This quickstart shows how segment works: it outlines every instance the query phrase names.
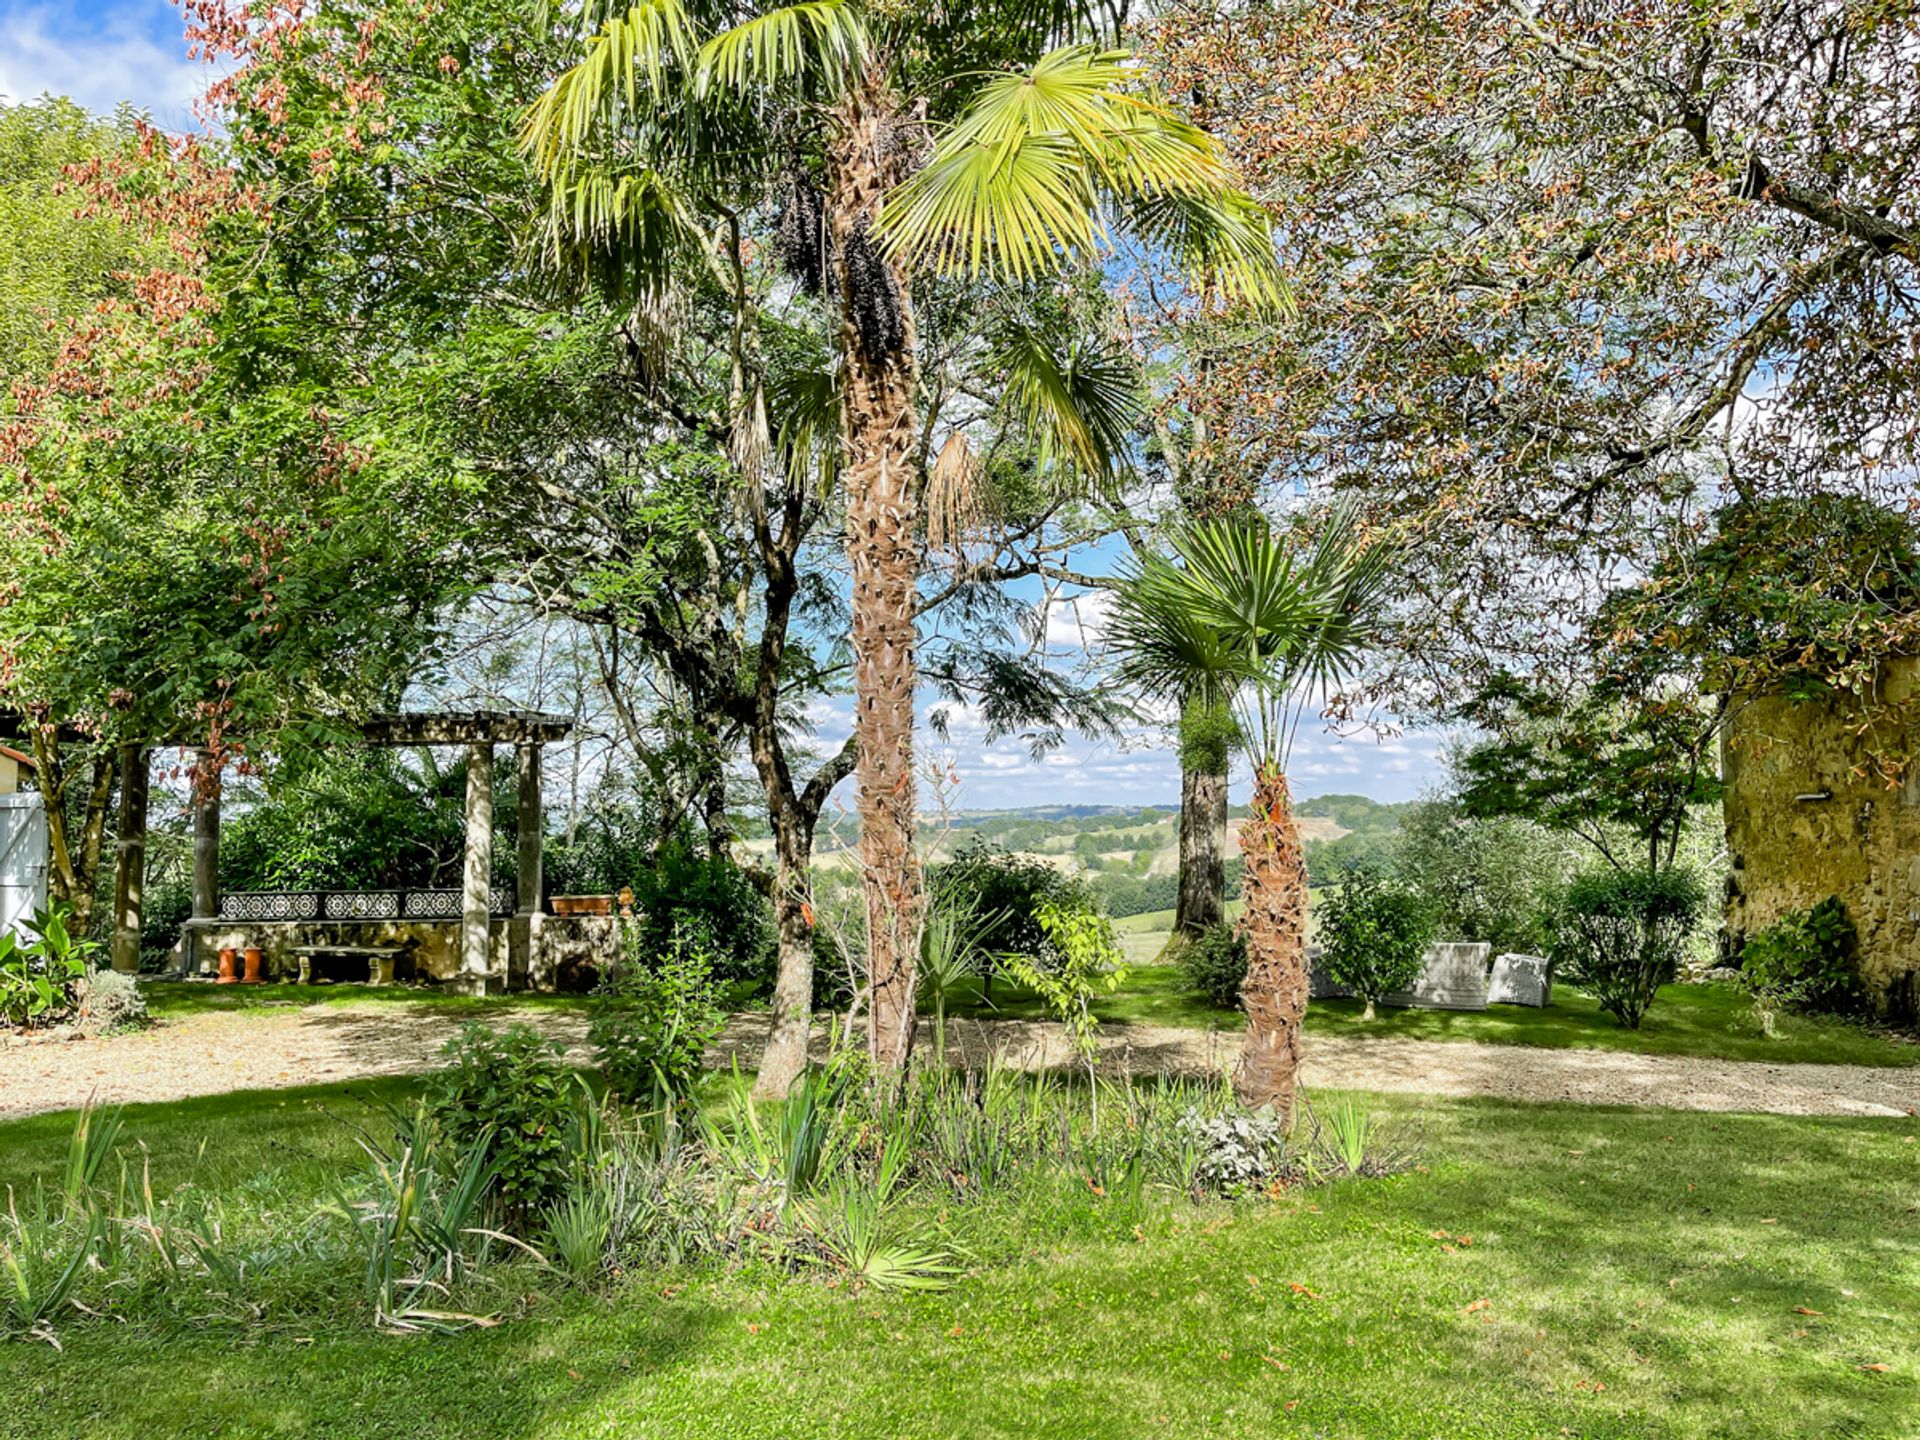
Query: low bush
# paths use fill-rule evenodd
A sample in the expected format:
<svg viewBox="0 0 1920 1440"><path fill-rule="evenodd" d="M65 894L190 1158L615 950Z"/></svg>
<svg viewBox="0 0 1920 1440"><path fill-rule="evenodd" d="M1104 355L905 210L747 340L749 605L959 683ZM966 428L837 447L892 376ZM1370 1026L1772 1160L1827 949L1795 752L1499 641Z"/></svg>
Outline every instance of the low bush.
<svg viewBox="0 0 1920 1440"><path fill-rule="evenodd" d="M1655 873L1606 869L1579 875L1567 886L1556 919L1551 959L1560 977L1593 996L1603 1008L1629 1029L1638 1029L1660 986L1676 978L1690 933L1704 911L1705 897L1698 880L1687 870L1669 869Z"/></svg>
<svg viewBox="0 0 1920 1440"><path fill-rule="evenodd" d="M648 1099L670 1109L685 1104L700 1074L705 1049L719 1036L726 1016L710 957L705 950L676 939L663 954L643 960L640 935L629 938L627 962L603 982L593 1000L588 1031L598 1064L613 1091L624 1099Z"/></svg>
<svg viewBox="0 0 1920 1440"><path fill-rule="evenodd" d="M803 1074L782 1104L759 1108L744 1087L721 1087L685 1122L594 1101L560 1074L550 1045L526 1032L462 1036L453 1073L412 1110L386 1110L391 1128L354 1126L362 1162L317 1175L305 1164L226 1186L186 1181L158 1194L141 1146L117 1144L118 1116L83 1109L62 1174L19 1190L0 1216L0 1331L56 1342L66 1327L141 1321L237 1335L337 1332L370 1326L387 1333L442 1332L524 1316L555 1288L660 1287L659 1267L756 1267L769 1276L823 1276L838 1289L928 1290L959 1283L963 1268L1030 1253L1069 1224L1124 1237L1165 1219L1165 1207L1391 1170L1403 1156L1362 1106L1340 1106L1286 1138L1275 1116L1240 1112L1224 1079L1041 1076L925 1066L895 1085L877 1086L857 1043ZM552 1178L544 1204L502 1214L497 1187L514 1162L499 1138L509 1130L539 1138L536 1172ZM1009 1243L1008 1222L1036 1227Z"/></svg>
<svg viewBox="0 0 1920 1440"><path fill-rule="evenodd" d="M642 870L632 878L640 954L650 956L667 955L678 945L694 948L707 955L716 980L762 988L771 983L777 948L777 933L769 900L738 865L728 858L712 856L681 843L665 849L654 865Z"/></svg>
<svg viewBox="0 0 1920 1440"><path fill-rule="evenodd" d="M1092 907L1089 891L1079 879L1036 857L1014 854L974 836L949 861L929 867L927 882L930 901L975 914L981 922L977 945L986 953L1041 956L1048 940L1039 915L1044 904Z"/></svg>
<svg viewBox="0 0 1920 1440"><path fill-rule="evenodd" d="M1226 1008L1239 1008L1248 964L1248 952L1244 935L1236 924L1221 923L1209 927L1200 934L1180 941L1174 952L1174 958L1189 989L1214 1004Z"/></svg>
<svg viewBox="0 0 1920 1440"><path fill-rule="evenodd" d="M105 1035L143 1028L151 1021L146 999L134 977L109 969L94 970L80 983L77 1009L81 1024L91 1033Z"/></svg>
<svg viewBox="0 0 1920 1440"><path fill-rule="evenodd" d="M0 1024L23 1028L58 1024L70 1018L75 1011L90 958L99 945L72 935L64 909L39 912L27 925L32 937L23 941L12 931L0 932Z"/></svg>
<svg viewBox="0 0 1920 1440"><path fill-rule="evenodd" d="M1740 981L1754 1001L1756 1020L1763 1034L1772 1036L1780 1009L1848 1010L1858 1003L1858 933L1841 900L1831 896L1810 909L1788 912L1773 924L1747 938L1739 953Z"/></svg>
<svg viewBox="0 0 1920 1440"><path fill-rule="evenodd" d="M1424 900L1409 888L1383 880L1369 870L1351 870L1322 907L1318 935L1325 971L1336 984L1362 998L1366 1004L1364 1018L1373 1019L1376 1004L1387 994L1408 988L1418 978L1433 930L1432 914Z"/></svg>
<svg viewBox="0 0 1920 1440"><path fill-rule="evenodd" d="M563 1046L520 1024L497 1031L474 1021L441 1049L449 1067L437 1076L429 1091L427 1113L449 1142L462 1152L481 1146L492 1169L492 1190L507 1220L517 1223L558 1199L569 1187L577 1149L572 1132L587 1098L580 1080L562 1064Z"/></svg>

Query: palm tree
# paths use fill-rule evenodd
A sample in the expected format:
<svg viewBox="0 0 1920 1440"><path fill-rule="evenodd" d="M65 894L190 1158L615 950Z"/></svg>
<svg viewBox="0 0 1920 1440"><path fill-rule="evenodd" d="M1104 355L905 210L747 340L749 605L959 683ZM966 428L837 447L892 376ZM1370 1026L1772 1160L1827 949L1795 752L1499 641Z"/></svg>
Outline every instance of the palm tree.
<svg viewBox="0 0 1920 1440"><path fill-rule="evenodd" d="M1116 17L1074 0L1001 0L927 7L812 0L772 9L708 0L588 1L585 53L528 113L524 144L551 190L553 242L644 304L670 288L677 267L729 268L709 239L716 223L732 231L780 203L779 243L799 284L835 298L838 308L839 471L851 584L858 784L869 962L869 1048L880 1067L902 1066L911 1041L923 892L915 842L915 601L924 548L925 449L916 355L915 285L946 274L1017 287L1097 255L1110 222L1122 222L1226 296L1267 304L1280 298L1269 230L1258 207L1237 188L1217 145L1154 98L1123 52L1111 50ZM1046 380L1056 367L1020 385L1067 452L1094 464L1113 455L1096 441L1111 428L1075 410L1076 390ZM765 400L754 377L751 335L736 341L738 420L749 452ZM731 283L745 291L734 245Z"/></svg>
<svg viewBox="0 0 1920 1440"><path fill-rule="evenodd" d="M1391 546L1368 536L1356 508L1343 504L1324 514L1313 537L1275 533L1261 518L1199 522L1171 535L1171 557L1150 554L1130 566L1116 595L1110 635L1123 657L1121 674L1151 694L1167 700L1232 705L1254 765L1254 794L1240 837L1249 965L1242 995L1250 1026L1234 1080L1243 1103L1291 1111L1308 988L1306 949L1308 890L1303 848L1290 803L1287 768L1293 740L1308 709L1350 677L1376 632Z"/></svg>

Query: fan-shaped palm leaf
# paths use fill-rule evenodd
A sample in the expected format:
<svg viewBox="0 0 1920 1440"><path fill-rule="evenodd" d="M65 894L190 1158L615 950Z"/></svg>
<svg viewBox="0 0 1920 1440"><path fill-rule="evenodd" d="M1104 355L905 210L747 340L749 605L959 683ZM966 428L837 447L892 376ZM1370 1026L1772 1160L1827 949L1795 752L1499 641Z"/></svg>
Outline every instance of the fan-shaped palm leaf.
<svg viewBox="0 0 1920 1440"><path fill-rule="evenodd" d="M1174 559L1151 554L1130 566L1117 593L1109 634L1123 655L1122 677L1163 698L1194 697L1210 703L1252 694L1244 729L1264 759L1283 762L1302 708L1313 696L1351 675L1378 631L1380 602L1392 550L1368 537L1355 506L1341 505L1328 514L1311 546L1272 531L1264 522L1216 521L1187 526L1169 537Z"/></svg>
<svg viewBox="0 0 1920 1440"><path fill-rule="evenodd" d="M616 119L622 105L629 113L640 107L642 81L654 96L662 92L668 71L686 72L693 63L698 40L682 0L640 0L620 14L609 17L599 31L588 40L584 57L563 73L529 109L523 121L522 144L542 174L551 179L571 169L582 156L593 152L599 135Z"/></svg>
<svg viewBox="0 0 1920 1440"><path fill-rule="evenodd" d="M698 60L700 94L716 84L738 91L791 79L814 79L833 91L864 63L868 52L867 32L857 7L843 0L806 0L761 14L711 38L700 49Z"/></svg>
<svg viewBox="0 0 1920 1440"><path fill-rule="evenodd" d="M1158 227L1150 236L1206 278L1262 303L1277 300L1282 292L1270 241L1253 244L1259 208L1232 184L1231 172L1214 140L1136 88L1124 53L1070 45L1044 55L1028 71L997 78L984 84L966 112L938 141L930 163L890 194L876 224L891 252L910 261L932 261L944 269L1024 278L1053 271L1104 237L1101 206L1106 198L1126 205L1178 201L1146 214Z"/></svg>
<svg viewBox="0 0 1920 1440"><path fill-rule="evenodd" d="M1003 405L1035 438L1043 465L1062 454L1086 476L1107 479L1126 467L1126 446L1143 410L1137 370L1128 354L1078 333L1065 340L1038 326L1014 325L1002 332L994 348L993 371L1003 377Z"/></svg>

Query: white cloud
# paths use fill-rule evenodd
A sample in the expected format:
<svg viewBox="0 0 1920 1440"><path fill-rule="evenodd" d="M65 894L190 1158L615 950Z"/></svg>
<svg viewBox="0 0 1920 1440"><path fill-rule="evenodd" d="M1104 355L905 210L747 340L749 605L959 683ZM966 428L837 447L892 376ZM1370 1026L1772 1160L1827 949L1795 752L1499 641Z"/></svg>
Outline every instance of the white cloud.
<svg viewBox="0 0 1920 1440"><path fill-rule="evenodd" d="M175 131L198 127L190 104L206 87L211 71L188 58L179 13L165 0L123 0L84 17L72 6L36 5L10 8L0 15L0 95L15 103L31 101L46 93L68 96L91 111L110 115L123 100L147 111L162 128Z"/></svg>
<svg viewBox="0 0 1920 1440"><path fill-rule="evenodd" d="M1113 598L1108 591L1093 591L1077 595L1056 598L1049 604L1046 617L1045 644L1050 650L1073 649L1092 650L1100 644L1104 636Z"/></svg>

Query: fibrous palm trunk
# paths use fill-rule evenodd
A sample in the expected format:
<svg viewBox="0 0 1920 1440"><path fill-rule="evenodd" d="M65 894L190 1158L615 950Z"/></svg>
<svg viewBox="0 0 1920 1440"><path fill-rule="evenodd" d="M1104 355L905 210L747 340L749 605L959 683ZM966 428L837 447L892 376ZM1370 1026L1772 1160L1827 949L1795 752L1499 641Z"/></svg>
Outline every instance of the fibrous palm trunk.
<svg viewBox="0 0 1920 1440"><path fill-rule="evenodd" d="M842 101L830 162L829 215L842 308L844 463L847 550L851 569L858 795L867 925L870 1052L883 1071L903 1067L912 1040L923 883L915 847L916 791L913 751L916 675L915 597L921 558L918 521L918 423L915 405L914 321L906 273L883 256L868 231L882 197L901 178L905 162L900 108L877 75Z"/></svg>
<svg viewBox="0 0 1920 1440"><path fill-rule="evenodd" d="M1243 922L1250 962L1242 994L1249 1028L1235 1076L1236 1092L1249 1107L1270 1106L1290 1116L1300 1056L1300 1032L1308 1000L1309 980L1305 945L1308 896L1304 853L1284 774L1270 763L1257 770L1251 811L1239 834L1245 865Z"/></svg>
<svg viewBox="0 0 1920 1440"><path fill-rule="evenodd" d="M1228 823L1227 774L1183 762L1179 834L1179 877L1174 929L1176 935L1194 936L1221 922L1225 912L1225 852Z"/></svg>

